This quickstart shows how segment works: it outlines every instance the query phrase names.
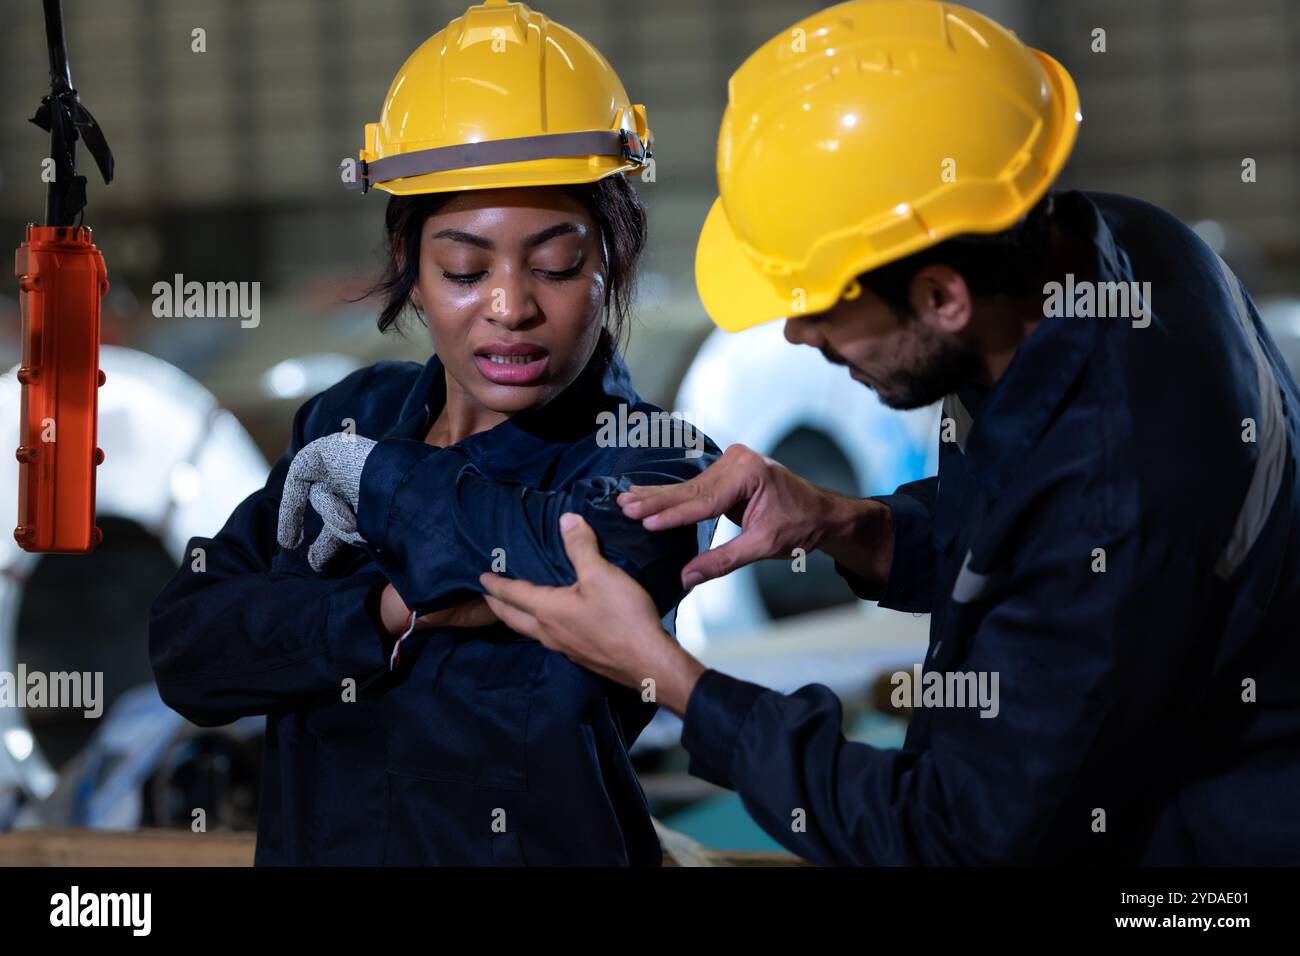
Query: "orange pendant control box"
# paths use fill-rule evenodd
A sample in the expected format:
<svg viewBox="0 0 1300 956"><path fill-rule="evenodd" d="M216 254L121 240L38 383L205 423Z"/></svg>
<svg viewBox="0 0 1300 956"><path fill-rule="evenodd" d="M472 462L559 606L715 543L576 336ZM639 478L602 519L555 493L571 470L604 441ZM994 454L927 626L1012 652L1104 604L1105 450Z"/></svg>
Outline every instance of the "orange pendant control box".
<svg viewBox="0 0 1300 956"><path fill-rule="evenodd" d="M27 225L26 239L16 251L15 270L19 282L22 331L22 360L17 376L21 386L21 443L15 452L19 463L18 523L13 536L25 551L83 553L93 550L102 541L102 530L95 526L95 470L105 457L97 445L98 389L106 379L99 367L100 315L101 297L108 287L105 263L87 227Z"/></svg>

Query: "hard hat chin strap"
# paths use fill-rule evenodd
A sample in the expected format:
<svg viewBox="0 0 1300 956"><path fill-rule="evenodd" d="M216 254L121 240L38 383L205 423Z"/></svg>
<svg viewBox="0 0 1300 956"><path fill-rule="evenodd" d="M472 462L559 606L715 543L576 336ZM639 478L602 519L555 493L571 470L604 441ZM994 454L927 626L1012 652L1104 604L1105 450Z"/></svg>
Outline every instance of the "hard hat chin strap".
<svg viewBox="0 0 1300 956"><path fill-rule="evenodd" d="M346 188L368 192L376 183L460 169L553 158L596 156L614 156L641 166L652 154L635 131L622 129L545 134L439 147L394 155L371 162L361 161L356 181L345 181Z"/></svg>

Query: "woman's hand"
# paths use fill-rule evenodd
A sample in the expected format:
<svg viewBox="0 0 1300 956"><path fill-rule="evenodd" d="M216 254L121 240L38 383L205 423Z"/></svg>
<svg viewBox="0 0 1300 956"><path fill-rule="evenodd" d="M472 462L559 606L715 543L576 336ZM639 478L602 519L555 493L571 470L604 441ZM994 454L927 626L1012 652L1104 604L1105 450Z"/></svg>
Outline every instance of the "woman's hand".
<svg viewBox="0 0 1300 956"><path fill-rule="evenodd" d="M416 618L414 630L420 630L431 627L479 627L496 623L500 620L487 605L483 597L479 597L455 607L427 613ZM380 599L380 615L384 628L390 635L397 636L405 632L409 622L411 612L390 582L385 586Z"/></svg>
<svg viewBox="0 0 1300 956"><path fill-rule="evenodd" d="M340 432L324 436L305 445L292 460L285 479L278 518L277 539L282 548L296 548L302 541L306 507L309 502L322 519L322 529L308 551L308 561L313 570L322 571L327 562L346 544L363 545L365 541L358 532L356 515L359 504L360 480L366 459L377 443L373 440L353 433Z"/></svg>

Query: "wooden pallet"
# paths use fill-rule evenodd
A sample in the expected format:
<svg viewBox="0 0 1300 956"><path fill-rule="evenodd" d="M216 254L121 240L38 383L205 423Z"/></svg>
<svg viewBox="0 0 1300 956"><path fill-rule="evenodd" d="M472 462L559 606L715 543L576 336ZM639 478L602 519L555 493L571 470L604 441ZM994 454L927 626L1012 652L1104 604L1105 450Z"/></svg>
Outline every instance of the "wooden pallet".
<svg viewBox="0 0 1300 956"><path fill-rule="evenodd" d="M187 830L151 829L132 831L113 831L67 828L21 830L0 834L0 866L128 866L239 867L252 866L255 842L254 833L193 833Z"/></svg>
<svg viewBox="0 0 1300 956"><path fill-rule="evenodd" d="M0 834L0 866L71 867L118 866L209 867L245 867L253 864L255 837L253 833L214 833L196 834L186 830L152 829L133 831L110 831L70 828L23 830ZM692 839L655 823L664 851L665 867L723 866L799 866L808 864L789 854L752 851L730 851L707 848Z"/></svg>

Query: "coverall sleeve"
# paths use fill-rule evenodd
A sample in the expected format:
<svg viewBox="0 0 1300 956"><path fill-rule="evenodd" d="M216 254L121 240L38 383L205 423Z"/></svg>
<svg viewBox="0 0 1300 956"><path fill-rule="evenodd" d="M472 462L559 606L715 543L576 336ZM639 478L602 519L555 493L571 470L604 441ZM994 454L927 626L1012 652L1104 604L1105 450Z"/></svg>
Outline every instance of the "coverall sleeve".
<svg viewBox="0 0 1300 956"><path fill-rule="evenodd" d="M169 706L196 724L214 727L247 715L263 714L302 703L314 694L340 694L345 677L358 681L387 669L386 635L379 622L375 600L386 579L379 570L341 578L271 570L281 492L290 462L304 443L304 425L319 396L302 405L295 417L290 445L271 470L265 486L243 500L214 538L194 537L188 542L181 567L155 600L149 614L149 640L151 661L160 694Z"/></svg>
<svg viewBox="0 0 1300 956"><path fill-rule="evenodd" d="M661 532L646 531L639 522L625 518L614 499L632 484L661 484L685 480L699 473L717 456L709 453L688 460L679 449L628 450L610 463L607 474L584 478L557 490L542 491L485 476L457 446L440 447L409 439L386 439L371 451L362 474L358 527L375 561L384 569L407 606L421 613L458 604L483 593L477 577L488 570L547 586L568 586L576 580L559 531L559 516L568 510L580 514L595 529L603 555L639 581L652 597L662 616L684 597L679 571L695 554L708 547L715 521Z"/></svg>
<svg viewBox="0 0 1300 956"><path fill-rule="evenodd" d="M932 609L936 566L936 556L932 541L933 513L938 481L936 476L902 485L891 495L877 496L873 498L889 507L893 513L894 549L888 582L882 591L841 563L835 561L835 569L844 579L855 595L865 600L873 600L887 608L928 614Z"/></svg>
<svg viewBox="0 0 1300 956"><path fill-rule="evenodd" d="M1178 730L1168 728L1170 692L1193 652L1186 640L1204 606L1206 567L1198 567L1192 543L1137 534L1110 537L1047 528L1021 550L984 605L951 607L949 613L983 615L956 670L998 676L995 716L983 717L977 708L916 709L912 720L928 719L930 743L924 750L887 750L844 739L841 704L827 687L813 684L787 695L711 671L702 675L688 702L682 734L693 774L738 792L745 807L764 830L792 852L820 864L983 864L1036 863L1105 856L1107 832L1131 839L1142 831L1136 808L1141 803L1143 770L1169 753ZM1096 547L1106 549L1106 571L1094 570Z"/></svg>

